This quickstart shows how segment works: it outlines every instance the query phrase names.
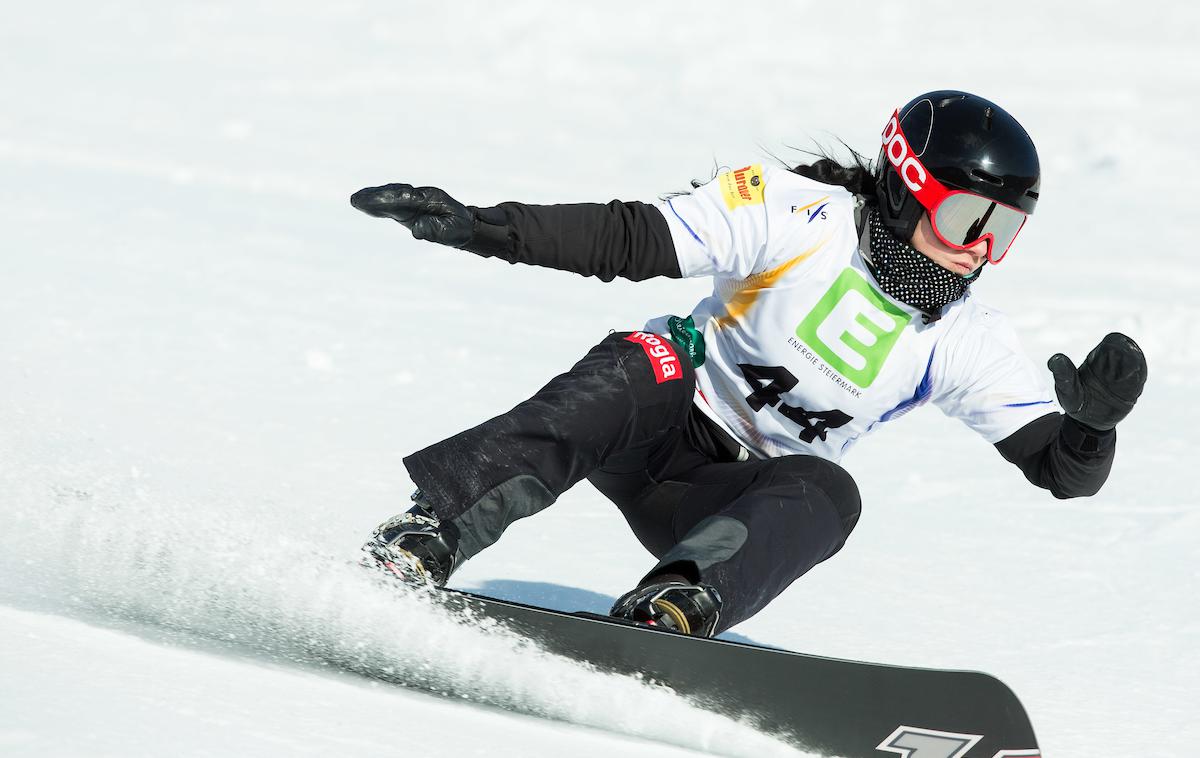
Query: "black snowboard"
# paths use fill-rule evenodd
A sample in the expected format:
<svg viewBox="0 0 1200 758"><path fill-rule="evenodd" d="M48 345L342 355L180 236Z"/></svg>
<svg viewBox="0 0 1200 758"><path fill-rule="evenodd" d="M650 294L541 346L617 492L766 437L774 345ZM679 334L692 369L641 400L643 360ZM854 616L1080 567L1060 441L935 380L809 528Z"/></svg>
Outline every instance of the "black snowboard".
<svg viewBox="0 0 1200 758"><path fill-rule="evenodd" d="M541 643L546 649L617 673L638 674L665 684L704 708L735 717L748 715L763 732L780 734L802 748L847 758L879 758L890 753L910 758L1035 758L1040 755L1033 730L1021 703L1010 689L991 675L974 672L911 668L820 657L735 642L698 638L623 622L590 613L564 613L448 589L439 595L451 606L465 605Z"/></svg>

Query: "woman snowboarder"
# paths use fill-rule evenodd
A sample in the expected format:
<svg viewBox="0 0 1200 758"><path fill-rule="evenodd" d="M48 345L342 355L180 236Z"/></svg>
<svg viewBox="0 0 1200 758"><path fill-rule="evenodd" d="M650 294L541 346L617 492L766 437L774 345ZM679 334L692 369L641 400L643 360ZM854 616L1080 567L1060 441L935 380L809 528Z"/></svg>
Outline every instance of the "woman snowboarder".
<svg viewBox="0 0 1200 758"><path fill-rule="evenodd" d="M838 461L862 436L928 401L978 432L1033 483L1061 498L1094 495L1106 479L1115 454L1115 428L1140 396L1148 372L1140 348L1125 335L1108 334L1078 368L1062 353L1049 359L1061 414L1002 316L976 300L969 290L985 266L1001 261L1038 201L1040 170L1034 143L1016 120L993 102L959 91L938 91L921 95L890 116L876 166L842 166L827 158L789 170L755 165L722 173L693 192L650 205L638 202L536 206L509 202L488 208L465 206L438 188L394 184L363 189L351 198L356 209L403 223L416 237L492 257L601 278L713 277L715 290L687 316L655 319L641 331L610 334L570 369L510 411L403 459L418 489L412 509L381 524L364 548L372 561L401 577L441 586L461 563L495 542L514 520L535 514L585 477L616 505L658 563L612 609L613 616L710 637L752 616L802 574L839 551L860 517L859 489Z"/></svg>

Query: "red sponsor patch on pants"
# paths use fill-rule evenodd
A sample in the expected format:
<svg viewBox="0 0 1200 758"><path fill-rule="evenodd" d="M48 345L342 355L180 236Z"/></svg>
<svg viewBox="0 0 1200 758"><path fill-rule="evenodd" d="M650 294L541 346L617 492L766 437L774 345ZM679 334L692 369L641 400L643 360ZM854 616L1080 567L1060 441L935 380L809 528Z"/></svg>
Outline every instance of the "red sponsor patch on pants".
<svg viewBox="0 0 1200 758"><path fill-rule="evenodd" d="M638 331L628 336L624 340L640 344L650 362L658 384L682 378L683 372L678 358L673 348L666 338Z"/></svg>

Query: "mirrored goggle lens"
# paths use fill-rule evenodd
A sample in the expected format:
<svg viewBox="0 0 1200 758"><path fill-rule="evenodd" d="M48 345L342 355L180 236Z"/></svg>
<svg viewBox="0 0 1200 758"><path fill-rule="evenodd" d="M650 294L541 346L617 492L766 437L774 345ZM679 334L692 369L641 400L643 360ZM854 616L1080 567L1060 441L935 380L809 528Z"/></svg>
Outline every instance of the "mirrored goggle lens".
<svg viewBox="0 0 1200 758"><path fill-rule="evenodd" d="M1027 214L978 195L961 192L955 192L946 197L939 205L932 219L937 232L948 244L969 247L989 235L993 236L989 256L995 262L1004 255L1024 223Z"/></svg>

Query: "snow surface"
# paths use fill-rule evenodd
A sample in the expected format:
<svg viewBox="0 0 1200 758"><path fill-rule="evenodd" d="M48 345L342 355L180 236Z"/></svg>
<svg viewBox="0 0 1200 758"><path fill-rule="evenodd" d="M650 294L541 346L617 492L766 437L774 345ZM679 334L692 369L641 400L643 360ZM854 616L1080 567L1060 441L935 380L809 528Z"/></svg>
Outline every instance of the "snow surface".
<svg viewBox="0 0 1200 758"><path fill-rule="evenodd" d="M815 141L872 151L885 115L919 90L963 87L1004 103L1034 134L1044 161L1043 201L1014 251L977 289L1014 318L1028 351L1040 360L1061 349L1078 360L1109 330L1138 338L1152 363L1149 389L1125 425L1111 481L1097 498L1061 502L1034 488L971 432L928 408L871 437L846 462L864 492L864 517L846 548L729 636L823 655L994 672L1023 698L1046 756L1194 755L1200 702L1200 505L1193 378L1200 365L1198 221L1188 189L1196 175L1200 80L1195 3L905 3L611 3L113 2L22 3L0 28L0 756L585 755L787 755L793 751L727 719L698 711L665 691L545 655L502 632L436 616L415 599L395 599L346 564L375 523L406 506L404 454L509 408L608 332L689 307L707 290L704 281L605 284L437 249L347 206L354 189L393 180L440 185L469 203L651 200L713 170L777 156L794 164ZM603 610L652 563L611 506L585 484L464 567L454 585L555 608ZM378 679L417 681L420 692Z"/></svg>

